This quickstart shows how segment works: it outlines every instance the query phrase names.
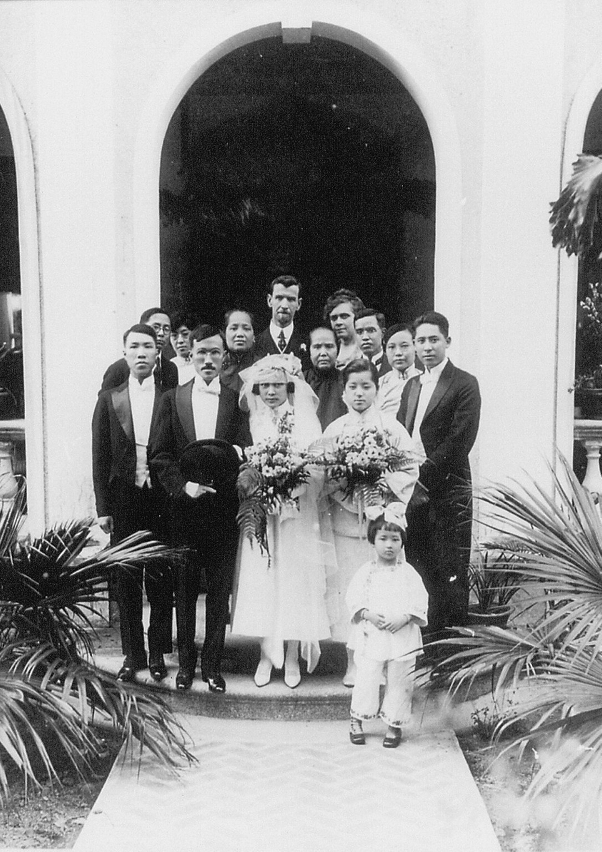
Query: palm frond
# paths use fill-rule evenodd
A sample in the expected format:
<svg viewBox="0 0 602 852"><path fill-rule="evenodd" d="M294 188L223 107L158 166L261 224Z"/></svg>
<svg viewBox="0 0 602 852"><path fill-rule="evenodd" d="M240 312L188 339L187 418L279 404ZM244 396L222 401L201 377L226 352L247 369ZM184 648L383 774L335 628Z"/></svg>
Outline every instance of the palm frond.
<svg viewBox="0 0 602 852"><path fill-rule="evenodd" d="M186 762L195 760L187 748L188 738L183 728L162 698L140 686L121 683L113 676L85 662L65 662L51 644L16 644L0 651L0 665L6 673L0 683L0 743L5 749L6 759L0 751L0 787L7 774L3 761L10 760L33 784L39 781L31 751L41 760L45 776L51 779L57 776L52 765L56 755L51 754L39 729L51 727L56 742L78 772L83 773L89 768L91 759L103 752L102 741L108 726L124 741L126 752L132 753L147 749L167 768L174 771Z"/></svg>
<svg viewBox="0 0 602 852"><path fill-rule="evenodd" d="M554 490L551 495L533 481L527 486L515 484L500 485L482 493L479 498L487 511L482 523L499 533L512 535L520 547L520 571L527 607L542 602L546 607L546 641L555 643L559 648L575 645L579 654L593 643L598 650L602 649L602 517L591 495L581 487L566 460L560 457L561 474L551 474ZM501 560L498 569L515 572L514 556L511 552L507 561Z"/></svg>
<svg viewBox="0 0 602 852"><path fill-rule="evenodd" d="M551 205L550 221L553 246L559 246L565 249L568 255L574 254L581 255L594 246L600 222L600 192L602 185L602 158L581 153L573 165L573 174L556 202Z"/></svg>
<svg viewBox="0 0 602 852"><path fill-rule="evenodd" d="M450 694L456 693L462 688L470 690L476 679L486 677L491 680L492 692L496 698L505 689L517 687L521 679L532 676L541 669L542 662L549 654L547 638L542 630L519 627L514 629L475 625L471 627L454 627L454 633L460 635L430 643L429 647L446 648L451 654L435 667L436 673L448 681Z"/></svg>

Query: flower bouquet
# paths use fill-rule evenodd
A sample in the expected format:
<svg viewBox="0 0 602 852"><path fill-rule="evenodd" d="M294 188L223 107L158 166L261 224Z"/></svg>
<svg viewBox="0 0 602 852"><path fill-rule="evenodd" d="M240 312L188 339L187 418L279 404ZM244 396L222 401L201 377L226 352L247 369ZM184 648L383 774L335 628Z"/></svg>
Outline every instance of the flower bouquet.
<svg viewBox="0 0 602 852"><path fill-rule="evenodd" d="M338 483L346 498L352 499L358 507L360 518L366 506L384 504L390 495L390 489L385 478L385 473L403 470L414 463L415 459L412 454L398 448L392 435L386 430L380 430L373 426L364 427L353 433L344 433L334 438L321 457L315 458L314 461L325 466L327 477Z"/></svg>
<svg viewBox="0 0 602 852"><path fill-rule="evenodd" d="M276 437L263 439L245 450L246 462L241 467L237 483L240 504L237 521L244 536L259 543L262 552L269 553L267 534L267 517L271 514L279 514L285 506L298 509L298 499L295 493L309 480L309 473L306 467L309 461L306 453L302 452L295 447L290 437L293 423L292 415L286 413L279 424L279 431Z"/></svg>

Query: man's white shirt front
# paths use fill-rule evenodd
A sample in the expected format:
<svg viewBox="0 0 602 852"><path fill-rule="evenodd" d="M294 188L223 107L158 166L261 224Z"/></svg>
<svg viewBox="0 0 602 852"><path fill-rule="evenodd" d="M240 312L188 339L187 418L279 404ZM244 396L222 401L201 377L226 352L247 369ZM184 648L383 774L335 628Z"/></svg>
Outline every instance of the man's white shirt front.
<svg viewBox="0 0 602 852"><path fill-rule="evenodd" d="M214 378L208 385L201 376L196 374L192 390L192 406L196 439L198 440L215 438L215 434L219 401L219 396L221 388L219 377Z"/></svg>
<svg viewBox="0 0 602 852"><path fill-rule="evenodd" d="M429 403L431 399L439 379L449 360L446 356L441 363L429 371L427 367L419 379L421 386L416 412L412 433L412 437L415 442L417 449L425 453L420 434L420 428Z"/></svg>
<svg viewBox="0 0 602 852"><path fill-rule="evenodd" d="M136 449L136 487L143 487L145 483L150 487L150 477L148 465L147 448L155 399L155 387L154 375L152 374L141 382L130 375L128 385Z"/></svg>
<svg viewBox="0 0 602 852"><path fill-rule="evenodd" d="M279 340L282 333L284 336L286 346L288 346L289 342L294 330L293 322L284 328L279 326L271 319L269 329L270 335L279 350L280 348Z"/></svg>

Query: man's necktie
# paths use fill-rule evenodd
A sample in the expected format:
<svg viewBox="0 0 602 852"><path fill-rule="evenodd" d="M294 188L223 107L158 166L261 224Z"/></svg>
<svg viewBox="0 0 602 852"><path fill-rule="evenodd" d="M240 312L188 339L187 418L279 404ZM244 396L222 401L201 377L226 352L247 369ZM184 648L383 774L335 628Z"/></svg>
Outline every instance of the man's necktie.
<svg viewBox="0 0 602 852"><path fill-rule="evenodd" d="M281 331L278 338L278 346L281 353L286 349L286 339L283 331L281 329Z"/></svg>

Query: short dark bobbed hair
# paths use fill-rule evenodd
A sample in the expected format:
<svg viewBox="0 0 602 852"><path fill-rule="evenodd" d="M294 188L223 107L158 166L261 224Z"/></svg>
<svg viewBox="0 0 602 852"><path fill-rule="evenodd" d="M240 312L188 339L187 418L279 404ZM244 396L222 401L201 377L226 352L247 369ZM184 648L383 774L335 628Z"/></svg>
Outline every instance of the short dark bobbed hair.
<svg viewBox="0 0 602 852"><path fill-rule="evenodd" d="M413 339L414 335L414 328L411 324L407 323L398 323L387 328L386 332L383 337L383 346L386 346L391 337L398 333L403 331L407 331Z"/></svg>
<svg viewBox="0 0 602 852"><path fill-rule="evenodd" d="M223 327L225 331L230 321L231 317L234 313L241 313L246 314L249 318L252 329L255 331L255 319L254 315L251 311L244 307L235 307L228 310L224 315Z"/></svg>
<svg viewBox="0 0 602 852"><path fill-rule="evenodd" d="M156 314L164 314L170 318L170 314L165 308L161 307L152 307L147 309L141 314L140 319L140 324L147 324L150 317ZM170 323L171 325L171 318Z"/></svg>
<svg viewBox="0 0 602 852"><path fill-rule="evenodd" d="M369 521L367 531L367 538L370 544L374 545L376 534L379 530L383 530L393 532L399 532L401 536L402 546L405 547L407 540L407 535L405 530L397 524L385 520L384 515L376 519Z"/></svg>
<svg viewBox="0 0 602 852"><path fill-rule="evenodd" d="M302 287L301 282L297 277L290 275L279 275L270 282L267 289L268 295L273 295L274 288L278 283L285 287L298 286L298 296L301 297L301 293Z"/></svg>
<svg viewBox="0 0 602 852"><path fill-rule="evenodd" d="M369 372L377 388L379 385L378 371L376 366L370 360L363 358L357 358L347 364L342 371L343 382L343 386L346 386L350 376L357 373Z"/></svg>
<svg viewBox="0 0 602 852"><path fill-rule="evenodd" d="M225 336L219 328L209 324L203 323L196 326L192 331L190 337L190 341L191 347L194 342L199 342L218 335L222 341L225 351L226 345Z"/></svg>
<svg viewBox="0 0 602 852"><path fill-rule="evenodd" d="M445 338L449 337L449 320L442 314L435 311L428 311L417 317L413 324L414 335L418 327L423 324L429 324L438 326L440 332Z"/></svg>
<svg viewBox="0 0 602 852"><path fill-rule="evenodd" d="M153 339L155 345L158 345L156 332L150 325L143 323L136 323L124 332L123 337L123 345L125 346L128 336L132 333L138 333L147 335Z"/></svg>

